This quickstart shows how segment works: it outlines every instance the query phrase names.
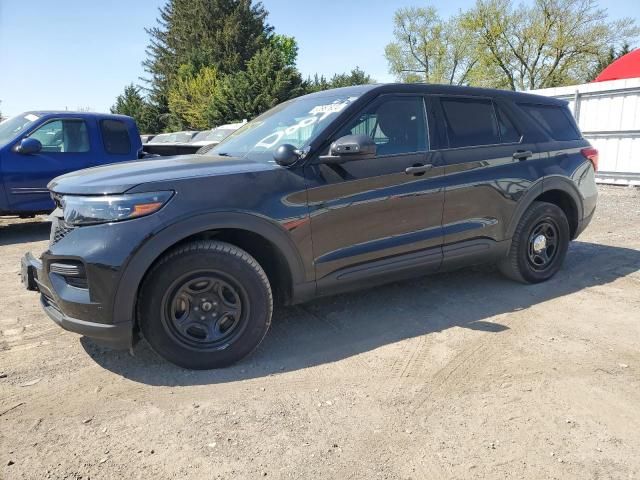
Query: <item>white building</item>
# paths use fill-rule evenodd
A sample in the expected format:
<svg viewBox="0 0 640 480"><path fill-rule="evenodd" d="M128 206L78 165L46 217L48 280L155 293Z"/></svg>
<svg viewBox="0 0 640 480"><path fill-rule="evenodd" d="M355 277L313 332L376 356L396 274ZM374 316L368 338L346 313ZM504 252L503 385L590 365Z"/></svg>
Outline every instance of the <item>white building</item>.
<svg viewBox="0 0 640 480"><path fill-rule="evenodd" d="M635 185L640 186L640 78L604 81L572 86L534 90L529 92L567 100L583 134L599 152L599 169L595 179L600 183Z"/></svg>

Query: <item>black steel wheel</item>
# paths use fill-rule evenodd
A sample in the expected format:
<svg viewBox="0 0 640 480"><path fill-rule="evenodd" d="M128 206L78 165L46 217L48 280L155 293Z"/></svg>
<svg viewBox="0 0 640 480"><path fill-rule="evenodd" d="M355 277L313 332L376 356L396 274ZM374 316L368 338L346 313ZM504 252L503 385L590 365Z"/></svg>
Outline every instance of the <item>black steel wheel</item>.
<svg viewBox="0 0 640 480"><path fill-rule="evenodd" d="M200 241L181 246L164 256L150 271L142 285L138 313L138 320L142 334L154 350L169 361L183 367L193 369L210 369L230 365L252 352L263 339L270 325L273 305L271 289L265 273L256 260L243 250L231 244L215 241Z"/></svg>
<svg viewBox="0 0 640 480"><path fill-rule="evenodd" d="M212 271L204 271L186 275L184 279L179 277L168 290L163 300L164 305L162 319L164 327L172 338L186 347L203 350L216 349L241 332L248 312L248 299L244 288L220 272Z"/></svg>
<svg viewBox="0 0 640 480"><path fill-rule="evenodd" d="M533 227L532 232L529 237L528 248L527 255L531 268L537 271L543 271L551 265L558 251L559 233L559 229L554 220L549 218L541 221Z"/></svg>
<svg viewBox="0 0 640 480"><path fill-rule="evenodd" d="M537 283L545 281L552 277L560 269L566 255L570 239L570 231L568 221L562 209L553 204L542 202L534 202L521 218L516 228L508 255L498 265L503 274L514 280L526 283Z"/></svg>

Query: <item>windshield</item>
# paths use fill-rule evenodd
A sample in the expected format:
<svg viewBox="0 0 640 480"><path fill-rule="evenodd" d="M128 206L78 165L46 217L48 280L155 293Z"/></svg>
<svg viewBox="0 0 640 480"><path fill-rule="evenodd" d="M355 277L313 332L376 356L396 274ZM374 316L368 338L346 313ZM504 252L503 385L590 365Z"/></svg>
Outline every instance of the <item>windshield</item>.
<svg viewBox="0 0 640 480"><path fill-rule="evenodd" d="M170 134L161 134L156 136L149 141L149 143L164 143L168 142L170 138Z"/></svg>
<svg viewBox="0 0 640 480"><path fill-rule="evenodd" d="M36 115L28 113L29 114L22 114L8 119L4 121L0 122L0 145L3 145L9 142L18 136L22 132L29 128L33 123L40 118Z"/></svg>
<svg viewBox="0 0 640 480"><path fill-rule="evenodd" d="M237 130L237 128L223 127L219 127L212 130L205 131L201 132L194 136L191 142L195 143L196 142L206 141L213 142L220 142L232 133Z"/></svg>
<svg viewBox="0 0 640 480"><path fill-rule="evenodd" d="M299 149L306 147L334 120L339 113L357 98L356 96L332 95L323 95L289 101L275 107L250 122L229 136L208 153L214 155L244 157L251 153L251 159L266 161L272 161L273 153L278 146L285 144L291 144Z"/></svg>

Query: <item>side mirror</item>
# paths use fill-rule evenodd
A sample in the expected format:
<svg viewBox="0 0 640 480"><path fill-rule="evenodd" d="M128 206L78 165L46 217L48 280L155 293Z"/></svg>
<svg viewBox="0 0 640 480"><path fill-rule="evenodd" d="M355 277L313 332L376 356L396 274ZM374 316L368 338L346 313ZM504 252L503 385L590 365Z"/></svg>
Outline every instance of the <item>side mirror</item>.
<svg viewBox="0 0 640 480"><path fill-rule="evenodd" d="M27 137L21 140L20 144L17 146L16 151L21 154L34 154L40 152L42 149L42 145L40 141L34 138Z"/></svg>
<svg viewBox="0 0 640 480"><path fill-rule="evenodd" d="M294 146L290 144L284 144L277 147L273 154L275 162L282 166L290 166L300 159L301 152Z"/></svg>
<svg viewBox="0 0 640 480"><path fill-rule="evenodd" d="M369 135L348 135L340 138L332 143L329 150L329 155L319 157L320 163L343 163L352 160L361 160L375 158L377 148L375 143Z"/></svg>

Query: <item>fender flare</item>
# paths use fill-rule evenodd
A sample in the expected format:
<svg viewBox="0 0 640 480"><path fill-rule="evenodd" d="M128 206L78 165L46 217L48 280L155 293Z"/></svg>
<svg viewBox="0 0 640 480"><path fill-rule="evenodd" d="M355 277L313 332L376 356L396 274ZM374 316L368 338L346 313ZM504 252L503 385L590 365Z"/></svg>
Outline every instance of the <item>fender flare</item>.
<svg viewBox="0 0 640 480"><path fill-rule="evenodd" d="M135 310L139 288L142 281L149 268L163 253L174 245L191 236L210 230L230 228L246 230L264 237L278 247L286 262L291 274L292 284L303 283L305 279L305 269L300 256L292 240L286 231L271 220L257 215L243 212L216 212L205 214L201 214L176 222L154 234L135 251L123 269L114 299L113 312L114 323L130 322L133 326L135 318Z"/></svg>
<svg viewBox="0 0 640 480"><path fill-rule="evenodd" d="M569 196L573 202L577 213L579 222L583 217L583 200L576 186L569 180L564 177L555 175L542 178L534 183L526 193L519 201L509 223L506 233L505 238L511 239L523 214L539 196L546 192L554 190L561 191Z"/></svg>

